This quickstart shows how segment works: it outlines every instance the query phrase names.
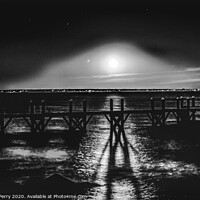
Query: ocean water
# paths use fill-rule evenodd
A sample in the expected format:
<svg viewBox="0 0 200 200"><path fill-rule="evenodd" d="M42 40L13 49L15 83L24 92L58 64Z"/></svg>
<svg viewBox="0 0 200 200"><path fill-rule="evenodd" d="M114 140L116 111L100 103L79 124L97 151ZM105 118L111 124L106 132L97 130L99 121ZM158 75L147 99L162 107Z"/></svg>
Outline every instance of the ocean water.
<svg viewBox="0 0 200 200"><path fill-rule="evenodd" d="M198 199L199 191L200 167L199 152L200 146L199 142L190 142L185 139L177 139L172 137L166 138L153 138L147 132L145 127L151 125L148 117L144 115L130 115L125 124L125 130L127 142L118 142L110 145L109 141L110 125L104 115L94 116L88 125L87 132L82 138L78 145L72 146L66 143L63 138L59 137L50 138L46 144L38 147L29 145L26 140L20 139L13 140L11 146L2 146L0 149L0 183L8 180L20 184L24 184L30 180L48 176L54 173L58 173L73 180L80 182L85 181L98 184L98 186L90 188L85 192L85 199L107 200L112 199L140 199L144 200L155 199ZM87 98L88 104L88 110L108 110L110 98L114 99L114 110L120 109L120 100L123 98L125 102L125 109L142 109L150 107L150 96L141 94L136 95L132 94L102 94L100 95L76 95L73 97L75 110L82 110L80 101ZM27 132L31 130L22 119L13 119L10 125L7 127L6 134L16 134L19 132ZM57 132L65 130L67 126L61 118L53 118L47 127L47 130ZM61 106L54 108L50 106L45 110L48 112L64 112L66 108ZM170 95L165 98L171 99L167 105L171 107L175 106L174 96ZM155 105L160 106L159 99ZM160 94L154 97L161 98ZM173 121L173 117L169 120Z"/></svg>

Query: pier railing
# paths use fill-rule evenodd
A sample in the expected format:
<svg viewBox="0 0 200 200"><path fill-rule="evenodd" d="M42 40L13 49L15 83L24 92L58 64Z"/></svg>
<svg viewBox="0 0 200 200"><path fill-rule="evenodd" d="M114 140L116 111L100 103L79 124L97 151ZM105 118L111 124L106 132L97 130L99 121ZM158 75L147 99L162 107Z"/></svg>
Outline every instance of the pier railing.
<svg viewBox="0 0 200 200"><path fill-rule="evenodd" d="M13 119L22 118L27 124L30 127L31 133L44 133L47 126L52 119L57 118L62 118L67 125L69 133L79 131L83 133L87 131L87 126L94 115L104 115L110 125L110 134L111 140L114 134L116 138L120 138L122 134L125 134L125 125L130 115L146 115L150 121L152 126L164 126L173 123L179 124L191 121L195 121L199 120L200 110L200 99L193 97L188 98L178 97L176 99L162 98L154 98L148 99L142 101L136 100L141 106L136 105L133 101L129 101L126 99L107 99L108 103L106 105L101 102L95 101L98 106L102 104L103 109L96 109L87 106L92 103L85 100L76 102L72 100L66 101L45 101L47 100L37 101L31 100L17 107L17 104L12 106L4 101L0 101L0 131L1 135L5 134L6 129ZM115 106L115 101L119 102L117 108ZM94 101L92 105L94 105Z"/></svg>

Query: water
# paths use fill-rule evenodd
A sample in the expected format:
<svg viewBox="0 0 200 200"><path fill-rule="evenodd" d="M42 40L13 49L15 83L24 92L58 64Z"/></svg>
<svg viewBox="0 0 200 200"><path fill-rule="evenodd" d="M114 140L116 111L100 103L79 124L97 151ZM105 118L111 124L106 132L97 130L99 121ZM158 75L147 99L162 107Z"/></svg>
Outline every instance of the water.
<svg viewBox="0 0 200 200"><path fill-rule="evenodd" d="M89 124L87 133L82 139L79 145L75 147L66 144L62 138L50 138L46 146L36 147L28 145L25 140L20 139L12 141L12 146L8 147L2 147L0 150L0 171L1 183L8 179L19 184L23 184L32 179L36 179L39 177L46 177L54 173L58 173L77 181L85 181L98 183L100 185L88 189L85 193L88 199L94 199L98 200L109 199L142 199L146 200L153 199L196 199L198 191L194 189L198 186L200 175L200 164L198 156L199 148L199 143L191 143L184 139L180 140L172 138L163 139L155 138L151 138L142 127L149 124L148 118L144 116L130 116L125 124L127 143L122 142L114 143L111 147L109 143L109 124L107 120L104 116L94 116ZM150 105L142 101L145 97L128 95L123 95L77 96L73 99L78 102L80 99L87 98L90 110L109 110L109 99L114 98L115 105L114 109L119 109L120 105L120 99L124 97L126 109L133 108L144 108ZM30 130L22 120L13 120L11 125L7 129L7 133L25 132ZM61 119L56 118L46 127L51 130L63 130L67 127ZM78 103L73 109L81 109ZM64 108L60 108L61 113ZM179 191L179 187L183 188Z"/></svg>

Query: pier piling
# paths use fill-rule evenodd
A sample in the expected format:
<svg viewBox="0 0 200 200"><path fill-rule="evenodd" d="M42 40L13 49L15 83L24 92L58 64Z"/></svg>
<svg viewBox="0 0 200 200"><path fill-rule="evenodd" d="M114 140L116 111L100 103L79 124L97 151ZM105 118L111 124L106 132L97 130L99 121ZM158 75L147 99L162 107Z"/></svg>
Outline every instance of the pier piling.
<svg viewBox="0 0 200 200"><path fill-rule="evenodd" d="M124 99L121 99L121 132L124 139L126 138L125 134L124 125L125 122L124 117Z"/></svg>
<svg viewBox="0 0 200 200"><path fill-rule="evenodd" d="M196 111L194 109L192 112L192 121L195 121L196 117ZM196 100L194 96L192 96L192 107L195 108L195 102Z"/></svg>
<svg viewBox="0 0 200 200"><path fill-rule="evenodd" d="M155 111L154 99L152 96L150 100L152 113L151 115L152 119L151 118L152 124L152 126L155 126L156 125L155 120L155 116L154 109Z"/></svg>
<svg viewBox="0 0 200 200"><path fill-rule="evenodd" d="M43 134L44 133L45 125L45 100L43 100L41 101L41 105L42 109L41 107L42 114L41 112L40 126L40 130Z"/></svg>
<svg viewBox="0 0 200 200"><path fill-rule="evenodd" d="M178 96L176 99L176 104L177 112L176 114L177 124L181 123L180 122L180 99Z"/></svg>
<svg viewBox="0 0 200 200"><path fill-rule="evenodd" d="M35 131L35 118L34 120L35 112L35 106L32 99L31 101L30 99L30 122L31 128L30 126L31 130L31 133L34 133Z"/></svg>
<svg viewBox="0 0 200 200"><path fill-rule="evenodd" d="M161 102L162 114L162 120L161 125L165 125L165 118L166 120L165 115L165 98L161 98Z"/></svg>
<svg viewBox="0 0 200 200"><path fill-rule="evenodd" d="M82 105L83 103L83 132L86 133L87 129L87 101L85 100L84 99Z"/></svg>
<svg viewBox="0 0 200 200"><path fill-rule="evenodd" d="M110 99L110 142L112 145L113 137L113 99Z"/></svg>
<svg viewBox="0 0 200 200"><path fill-rule="evenodd" d="M0 101L0 135L3 135L4 133L4 107L2 106L4 106L2 101Z"/></svg>
<svg viewBox="0 0 200 200"><path fill-rule="evenodd" d="M68 114L69 122L69 126L68 124L69 128L69 132L73 131L72 130L72 120L73 106L73 101L71 98L69 101L69 116Z"/></svg>
<svg viewBox="0 0 200 200"><path fill-rule="evenodd" d="M181 107L182 109L184 106L184 100L182 96L180 97Z"/></svg>

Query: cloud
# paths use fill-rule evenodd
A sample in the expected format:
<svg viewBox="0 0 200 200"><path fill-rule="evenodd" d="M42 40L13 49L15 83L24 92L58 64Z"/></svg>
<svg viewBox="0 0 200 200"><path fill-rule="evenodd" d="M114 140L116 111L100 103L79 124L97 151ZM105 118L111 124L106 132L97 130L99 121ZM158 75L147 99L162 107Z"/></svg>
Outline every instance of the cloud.
<svg viewBox="0 0 200 200"><path fill-rule="evenodd" d="M138 76L146 74L150 74L148 73L123 73L121 74L104 74L92 76L80 76L72 77L70 78L85 79L104 79L116 77L120 77L133 76Z"/></svg>
<svg viewBox="0 0 200 200"><path fill-rule="evenodd" d="M200 82L200 78L193 78L191 79L177 80L167 82L155 83L159 85L168 84L174 84L183 83L187 83Z"/></svg>
<svg viewBox="0 0 200 200"><path fill-rule="evenodd" d="M92 78L97 78L102 79L107 78L118 77L133 76L139 75L142 73L125 73L121 74L115 74L101 75L92 76Z"/></svg>
<svg viewBox="0 0 200 200"><path fill-rule="evenodd" d="M193 68L189 68L185 69L185 71L190 72L195 72L200 71L200 67L195 67L197 68L191 67Z"/></svg>
<svg viewBox="0 0 200 200"><path fill-rule="evenodd" d="M80 76L70 77L68 78L75 79L73 78L80 79L106 79L116 77L124 77L124 79L132 79L130 78L126 78L132 76L133 76L134 80L137 75L137 79L146 79L144 78L148 79L152 78L168 76L175 73L183 73L187 70L173 70L171 71L162 71L141 73L128 73L112 74L104 74L92 76ZM151 76L148 75L153 75ZM144 77L141 77L142 76Z"/></svg>

